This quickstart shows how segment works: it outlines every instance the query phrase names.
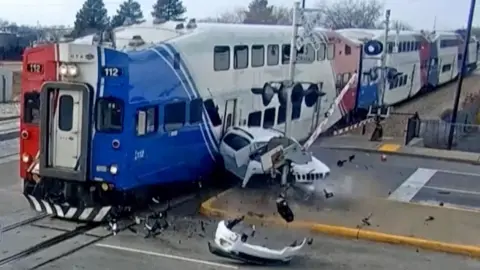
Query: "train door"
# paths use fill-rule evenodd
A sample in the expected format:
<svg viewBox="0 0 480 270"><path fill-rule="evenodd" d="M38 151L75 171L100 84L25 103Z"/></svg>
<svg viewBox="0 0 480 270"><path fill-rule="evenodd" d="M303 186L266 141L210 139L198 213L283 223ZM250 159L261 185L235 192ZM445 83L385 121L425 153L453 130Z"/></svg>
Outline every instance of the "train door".
<svg viewBox="0 0 480 270"><path fill-rule="evenodd" d="M231 99L226 101L225 108L223 126L223 133L225 133L227 129L235 124L235 116L237 99Z"/></svg>
<svg viewBox="0 0 480 270"><path fill-rule="evenodd" d="M90 91L86 85L79 84L57 83L46 83L42 89L42 100L47 101L41 103L41 137L40 172L42 175L80 181L86 180L88 148L90 108Z"/></svg>
<svg viewBox="0 0 480 270"><path fill-rule="evenodd" d="M414 86L415 78L415 74L416 64L414 64L412 70L410 78L410 88L408 97L411 97L412 96L412 92ZM413 94L414 96L416 93Z"/></svg>
<svg viewBox="0 0 480 270"><path fill-rule="evenodd" d="M51 107L52 127L52 135L51 139L52 151L52 165L55 167L61 167L76 170L77 161L81 153L80 139L81 129L82 129L81 122L82 113L80 104L82 103L81 93L77 91L67 90L58 90L58 93L52 92L50 94L52 100L58 99L55 105ZM58 94L58 98L54 96Z"/></svg>

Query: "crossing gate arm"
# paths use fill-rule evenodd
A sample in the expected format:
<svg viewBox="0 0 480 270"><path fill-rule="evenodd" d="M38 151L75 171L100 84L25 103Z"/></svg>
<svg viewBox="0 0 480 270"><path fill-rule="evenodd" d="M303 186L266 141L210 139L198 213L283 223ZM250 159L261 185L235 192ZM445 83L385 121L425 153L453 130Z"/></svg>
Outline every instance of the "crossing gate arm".
<svg viewBox="0 0 480 270"><path fill-rule="evenodd" d="M338 96L337 96L327 112L328 117L326 117L323 121L319 123L315 130L311 135L308 140L304 143L303 148L305 150L307 150L324 130L325 125L327 124L329 119L338 108L344 96L351 87L356 83L357 75L355 72L346 85L343 88Z"/></svg>

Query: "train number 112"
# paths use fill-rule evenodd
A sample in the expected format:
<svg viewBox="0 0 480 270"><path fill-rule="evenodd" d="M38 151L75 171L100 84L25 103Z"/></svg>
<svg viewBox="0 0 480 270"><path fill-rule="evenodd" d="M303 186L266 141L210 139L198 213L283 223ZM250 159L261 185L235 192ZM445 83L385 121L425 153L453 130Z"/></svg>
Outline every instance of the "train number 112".
<svg viewBox="0 0 480 270"><path fill-rule="evenodd" d="M121 76L121 72L122 73L120 68L112 67L107 67L103 68L103 76L108 77L117 77Z"/></svg>

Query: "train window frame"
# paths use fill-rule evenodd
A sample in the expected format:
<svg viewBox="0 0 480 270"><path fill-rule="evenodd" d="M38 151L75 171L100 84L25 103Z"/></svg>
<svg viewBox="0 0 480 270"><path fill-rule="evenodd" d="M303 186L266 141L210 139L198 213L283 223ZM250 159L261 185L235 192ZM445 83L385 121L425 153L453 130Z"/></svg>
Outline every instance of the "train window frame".
<svg viewBox="0 0 480 270"><path fill-rule="evenodd" d="M297 50L297 59L296 63L301 64L310 64L314 62L316 58L315 54L315 50L311 44L305 44L307 45L302 46L300 50ZM304 56L299 58L298 55Z"/></svg>
<svg viewBox="0 0 480 270"><path fill-rule="evenodd" d="M333 60L335 57L336 51L336 47L334 43L329 43L327 47L327 52L326 54L327 60Z"/></svg>
<svg viewBox="0 0 480 270"><path fill-rule="evenodd" d="M69 132L71 131L73 127L74 115L74 99L71 95L67 94L62 94L58 99L58 121L57 126L60 131L65 132Z"/></svg>
<svg viewBox="0 0 480 270"><path fill-rule="evenodd" d="M265 46L263 45L255 44L251 46L251 66L252 68L263 67L265 64ZM257 61L257 60L261 60L262 61Z"/></svg>
<svg viewBox="0 0 480 270"><path fill-rule="evenodd" d="M124 101L118 98L114 97L102 97L97 99L95 113L95 128L97 132L106 133L122 133L124 126L124 118L125 110ZM112 109L110 108L103 108L104 104L109 105L113 104L117 106L120 111L119 115L116 116L120 118L118 121L121 125L112 125L111 123L106 127L101 126L101 119L103 119L102 115L103 115L105 111Z"/></svg>
<svg viewBox="0 0 480 270"><path fill-rule="evenodd" d="M326 53L327 49L326 48L326 44L322 43L319 48L317 52L317 61L324 61L326 58Z"/></svg>
<svg viewBox="0 0 480 270"><path fill-rule="evenodd" d="M194 99L189 102L189 124L197 124L203 122L203 107L204 109L203 100L200 98L196 98L198 99Z"/></svg>
<svg viewBox="0 0 480 270"><path fill-rule="evenodd" d="M137 109L136 113L135 122L135 130L136 136L144 136L157 133L159 125L159 111L158 106L146 106ZM144 118L142 124L140 118ZM153 121L151 120L153 117ZM141 131L140 126L142 129Z"/></svg>
<svg viewBox="0 0 480 270"><path fill-rule="evenodd" d="M280 46L276 44L269 44L267 47L267 66L274 66L279 65L280 61ZM276 55L271 54L272 48L276 53ZM273 60L275 61L270 61Z"/></svg>
<svg viewBox="0 0 480 270"><path fill-rule="evenodd" d="M23 106L23 121L25 124L32 125L39 125L40 123L41 118L40 111L40 93L36 91L34 91L30 92L24 93L23 98L24 101Z"/></svg>
<svg viewBox="0 0 480 270"><path fill-rule="evenodd" d="M287 65L290 64L291 48L291 44L282 44L281 64L283 65Z"/></svg>
<svg viewBox="0 0 480 270"><path fill-rule="evenodd" d="M245 69L249 67L249 49L248 45L235 45L233 49L233 65L234 69ZM246 55L242 56L238 53L239 51L243 51L247 54ZM240 60L244 60L245 62L244 64L238 60L241 58ZM244 65L239 65L239 62L243 64Z"/></svg>
<svg viewBox="0 0 480 270"><path fill-rule="evenodd" d="M252 112L248 115L247 126L250 127L261 127L262 125L262 111L256 111ZM254 121L251 120L255 120L255 124L250 123ZM258 124L257 122L258 120Z"/></svg>
<svg viewBox="0 0 480 270"><path fill-rule="evenodd" d="M230 46L224 45L219 45L214 47L214 56L213 61L214 71L226 71L230 69L231 62L230 58L231 52ZM223 56L218 56L221 54L225 54L225 52L228 56L226 59L226 64L219 67L219 64L216 63L218 63L225 60ZM217 57L222 57L222 59L217 59ZM222 50L223 51L218 51L218 50Z"/></svg>
<svg viewBox="0 0 480 270"><path fill-rule="evenodd" d="M269 108L265 109L263 117L263 121L262 126L264 128L271 128L275 126L276 114L276 107L271 107L273 108Z"/></svg>
<svg viewBox="0 0 480 270"><path fill-rule="evenodd" d="M187 106L187 102L185 101L173 101L175 102L171 102L164 104L163 109L163 130L166 132L176 131L180 129L185 126L186 122L186 118L187 114L186 110ZM179 115L183 110L183 117L179 116ZM174 112L172 112L166 110L170 109L171 107ZM173 121L170 121L170 118L174 119ZM174 108L174 106L178 106L178 108Z"/></svg>

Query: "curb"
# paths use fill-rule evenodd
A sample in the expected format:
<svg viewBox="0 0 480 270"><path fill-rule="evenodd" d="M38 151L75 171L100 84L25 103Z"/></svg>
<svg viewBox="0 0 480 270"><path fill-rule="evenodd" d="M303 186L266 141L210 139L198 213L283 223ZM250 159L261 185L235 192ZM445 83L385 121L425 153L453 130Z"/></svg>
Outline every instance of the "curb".
<svg viewBox="0 0 480 270"><path fill-rule="evenodd" d="M383 151L376 149L356 147L352 147L330 146L318 146L321 148L339 150L348 150L365 152L374 153L380 153L392 155L415 157L430 159L440 160L454 162L465 163L475 165L480 165L480 154L478 160L466 159L457 158L451 157L436 156L424 154L417 154L398 151L394 152L390 151Z"/></svg>
<svg viewBox="0 0 480 270"><path fill-rule="evenodd" d="M247 215L244 220L256 223L265 223L283 227L299 229L307 229L315 233L319 233L333 236L371 241L397 245L404 245L435 251L444 252L452 254L465 255L472 257L480 258L480 246L463 245L424 239L384 233L357 228L353 228L302 221L295 221L288 224L282 219L278 218L262 217L258 217ZM202 203L200 209L200 213L205 216L217 218L229 218L241 216L242 214L235 211L227 211L213 207L213 203L219 198L224 196L233 191L233 189L229 189L209 199Z"/></svg>

